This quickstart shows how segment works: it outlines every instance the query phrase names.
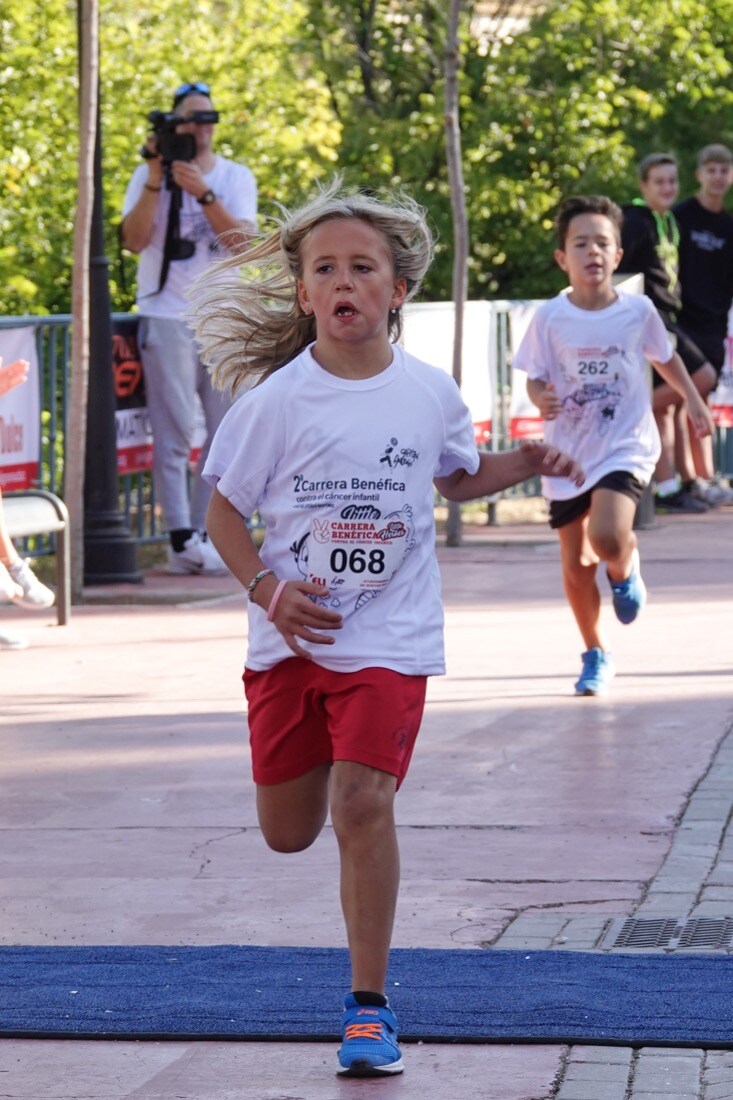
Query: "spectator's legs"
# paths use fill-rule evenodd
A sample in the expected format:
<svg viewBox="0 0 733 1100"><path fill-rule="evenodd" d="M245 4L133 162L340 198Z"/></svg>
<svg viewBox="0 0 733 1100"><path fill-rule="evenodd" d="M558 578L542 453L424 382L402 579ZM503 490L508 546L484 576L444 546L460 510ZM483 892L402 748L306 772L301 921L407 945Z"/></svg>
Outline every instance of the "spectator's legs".
<svg viewBox="0 0 733 1100"><path fill-rule="evenodd" d="M192 529L188 484L188 466L194 419L197 359L188 328L180 321L168 318L141 318L139 341L145 380L148 410L154 438L154 456L153 473L156 498L162 509L167 530Z"/></svg>
<svg viewBox="0 0 733 1100"><path fill-rule="evenodd" d="M17 559L17 553L9 536L5 522L2 503L2 495L0 491L0 599L9 600L16 598L20 590L8 572L6 567Z"/></svg>
<svg viewBox="0 0 733 1100"><path fill-rule="evenodd" d="M0 490L0 562L7 564L16 560L18 556L8 532L4 517L2 501L2 493Z"/></svg>
<svg viewBox="0 0 733 1100"><path fill-rule="evenodd" d="M714 478L715 472L712 437L708 436L701 439L697 438L691 425L687 425L688 429L687 433L693 468L693 477L696 475L704 480L709 481ZM692 374L692 380L701 396L706 400L717 384L717 375L711 363L706 363Z"/></svg>
<svg viewBox="0 0 733 1100"><path fill-rule="evenodd" d="M675 454L675 438L674 417L676 408L684 405L681 398L672 387L665 383L653 389L653 411L661 439L661 451L655 472L655 478L658 484L676 477Z"/></svg>
<svg viewBox="0 0 733 1100"><path fill-rule="evenodd" d="M688 423L687 404L675 407L673 420L675 468L683 484L693 481L696 475L695 466L692 451Z"/></svg>
<svg viewBox="0 0 733 1100"><path fill-rule="evenodd" d="M569 603L587 650L594 648L606 649L605 640L602 636L600 624L601 612L601 597L596 581L596 573L599 560L588 539L589 512L586 515L558 528L564 589Z"/></svg>
<svg viewBox="0 0 733 1100"><path fill-rule="evenodd" d="M213 388L208 370L201 361L197 359L197 391L202 406L206 427L206 437L202 447L197 475L194 480L191 497L191 521L193 528L201 532L205 530L205 520L212 489L199 474L205 464L213 437L231 403L228 394Z"/></svg>
<svg viewBox="0 0 733 1100"><path fill-rule="evenodd" d="M1 490L0 492L0 598L11 600L24 609L41 610L51 607L55 600L54 593L39 581L28 563L20 557L10 537L5 520ZM22 638L19 642L12 638L4 644L6 648L24 648L28 644Z"/></svg>

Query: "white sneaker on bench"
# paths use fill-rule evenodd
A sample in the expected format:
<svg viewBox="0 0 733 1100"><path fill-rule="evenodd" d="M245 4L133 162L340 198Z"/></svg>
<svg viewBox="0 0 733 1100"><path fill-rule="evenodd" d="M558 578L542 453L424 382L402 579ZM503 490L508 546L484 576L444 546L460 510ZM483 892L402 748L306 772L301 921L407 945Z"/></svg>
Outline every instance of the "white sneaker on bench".
<svg viewBox="0 0 733 1100"><path fill-rule="evenodd" d="M37 578L27 561L18 558L18 561L7 566L7 572L19 590L11 599L16 605L28 610L44 610L52 607L55 601L55 593Z"/></svg>

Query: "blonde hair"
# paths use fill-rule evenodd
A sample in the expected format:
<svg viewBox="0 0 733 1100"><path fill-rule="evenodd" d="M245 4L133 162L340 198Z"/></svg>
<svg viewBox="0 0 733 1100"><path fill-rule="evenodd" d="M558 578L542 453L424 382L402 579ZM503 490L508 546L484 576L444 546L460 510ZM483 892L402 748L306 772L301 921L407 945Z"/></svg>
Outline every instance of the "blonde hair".
<svg viewBox="0 0 733 1100"><path fill-rule="evenodd" d="M240 388L263 380L297 355L316 338L315 317L304 313L297 298L297 280L302 277L303 243L316 226L333 219L360 219L382 234L391 256L394 276L407 282L407 301L416 294L432 260L433 240L423 209L406 194L394 194L382 199L368 193L347 191L339 175L300 209L290 212L282 208L278 229L241 253L209 267L194 283L189 295L195 303L186 313L215 386L235 394ZM388 315L389 339L398 340L403 325L400 310Z"/></svg>

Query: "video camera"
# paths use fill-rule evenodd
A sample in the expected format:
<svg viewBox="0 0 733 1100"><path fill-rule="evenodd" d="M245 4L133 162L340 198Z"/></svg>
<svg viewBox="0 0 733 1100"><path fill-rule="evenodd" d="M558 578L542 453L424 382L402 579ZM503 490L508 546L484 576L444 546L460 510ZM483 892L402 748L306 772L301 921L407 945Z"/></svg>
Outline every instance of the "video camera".
<svg viewBox="0 0 733 1100"><path fill-rule="evenodd" d="M158 294L165 284L171 262L190 259L195 253L196 242L180 236L180 214L182 206L182 190L173 180L172 164L176 161L190 162L195 159L197 150L196 140L194 134L177 132L178 127L186 123L213 124L219 122L219 113L215 110L197 110L184 117L173 112L151 111L147 117L152 126L156 139L154 151L144 145L140 151L141 156L148 161L160 156L163 162L166 187L171 196L168 213L162 262L158 290Z"/></svg>
<svg viewBox="0 0 733 1100"><path fill-rule="evenodd" d="M214 124L219 121L219 112L215 110L202 110L191 112L186 118L173 112L154 110L147 115L157 139L157 150L152 152L146 145L140 151L143 159L151 159L159 155L167 168L174 161L192 161L196 155L196 141L194 135L189 133L177 133L177 127L185 123Z"/></svg>

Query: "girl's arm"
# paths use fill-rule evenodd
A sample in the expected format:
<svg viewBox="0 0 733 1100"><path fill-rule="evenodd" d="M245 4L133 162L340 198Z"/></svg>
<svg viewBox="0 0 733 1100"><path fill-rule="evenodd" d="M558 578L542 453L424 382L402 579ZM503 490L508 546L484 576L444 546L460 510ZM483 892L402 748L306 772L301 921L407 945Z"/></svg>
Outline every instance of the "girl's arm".
<svg viewBox="0 0 733 1100"><path fill-rule="evenodd" d="M664 363L653 361L653 365L662 378L687 402L688 414L698 438L713 435L715 428L711 413L705 401L698 392L679 354L675 351L672 357L668 362Z"/></svg>
<svg viewBox="0 0 733 1100"><path fill-rule="evenodd" d="M287 581L280 591L272 620L291 650L299 656L309 659L313 656L298 644L296 638L319 644L333 644L335 638L315 631L340 629L343 617L314 603L308 596L327 596L328 588L305 581ZM206 526L209 537L233 575L247 588L254 577L266 567L261 558L244 518L225 496L215 489L212 494L206 517ZM280 584L280 579L271 573L257 583L252 595L252 601L265 611L269 609L274 595Z"/></svg>
<svg viewBox="0 0 733 1100"><path fill-rule="evenodd" d="M491 495L537 475L570 478L578 487L584 483L584 473L574 461L556 448L541 442L523 441L517 450L497 454L481 453L479 469L475 474L469 474L461 468L447 477L435 478L435 486L445 499L460 502Z"/></svg>

